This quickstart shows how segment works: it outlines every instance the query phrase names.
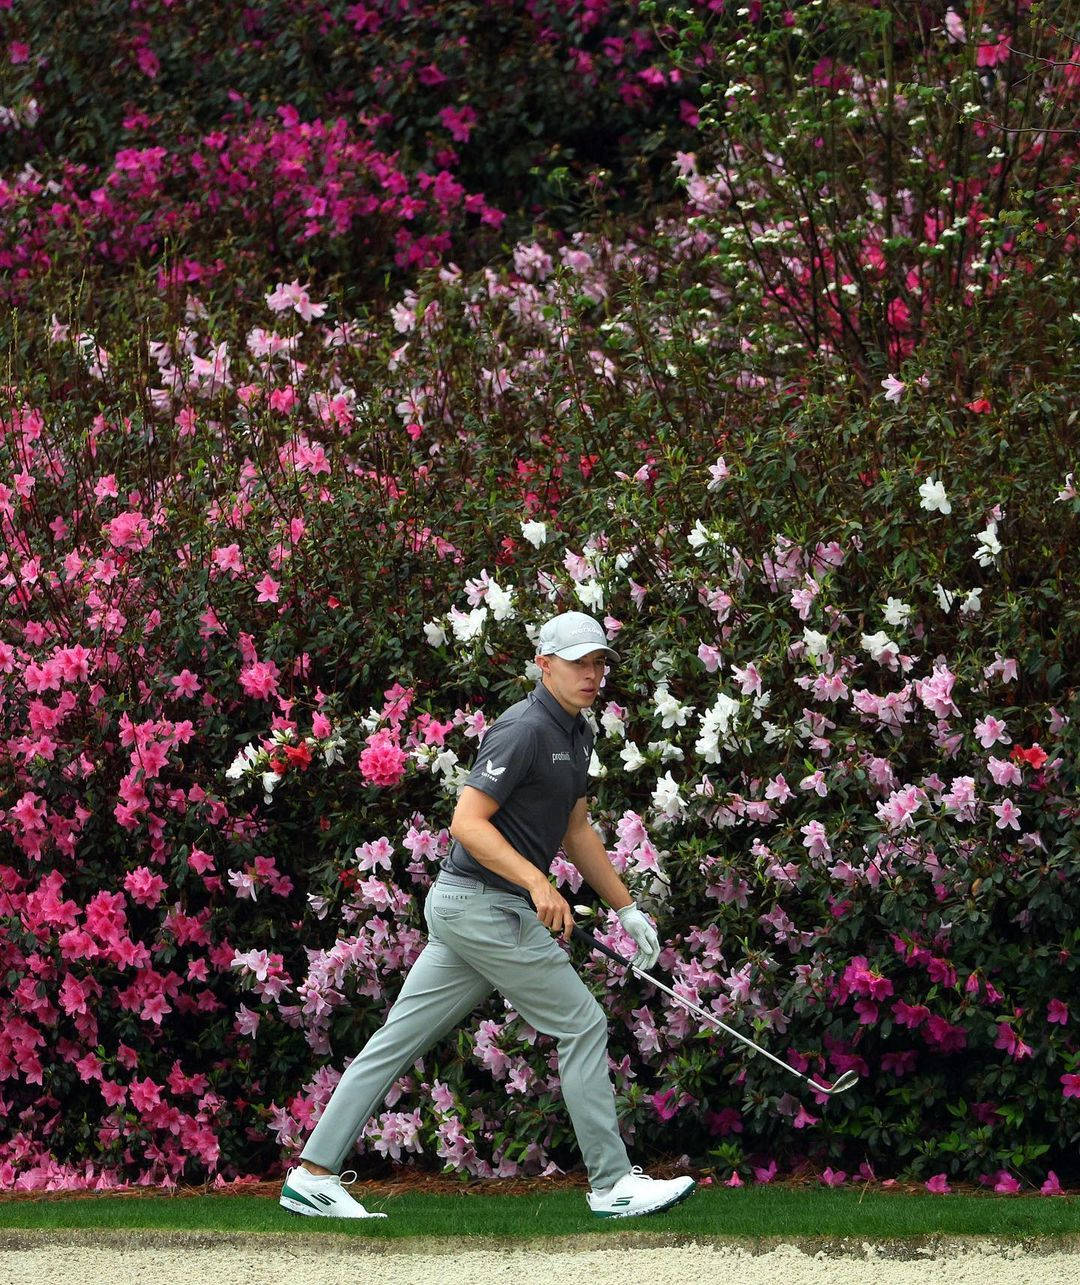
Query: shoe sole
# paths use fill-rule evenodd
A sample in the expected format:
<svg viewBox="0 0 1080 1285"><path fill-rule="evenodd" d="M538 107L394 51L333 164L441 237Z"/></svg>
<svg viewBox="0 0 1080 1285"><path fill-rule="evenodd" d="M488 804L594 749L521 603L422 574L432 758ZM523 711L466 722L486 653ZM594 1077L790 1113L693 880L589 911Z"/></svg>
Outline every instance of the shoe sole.
<svg viewBox="0 0 1080 1285"><path fill-rule="evenodd" d="M600 1218L621 1218L648 1215L672 1208L690 1196L696 1188L696 1182L692 1182L685 1190L674 1197L662 1203L643 1209L605 1211L601 1210L592 1210L594 1216Z"/></svg>

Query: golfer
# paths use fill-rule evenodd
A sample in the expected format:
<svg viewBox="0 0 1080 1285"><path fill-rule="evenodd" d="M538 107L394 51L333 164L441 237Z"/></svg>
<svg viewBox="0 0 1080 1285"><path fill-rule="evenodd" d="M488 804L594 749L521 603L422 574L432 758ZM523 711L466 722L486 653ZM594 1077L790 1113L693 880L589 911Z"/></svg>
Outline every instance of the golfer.
<svg viewBox="0 0 1080 1285"><path fill-rule="evenodd" d="M560 846L601 899L614 909L638 948L632 962L647 970L659 957L655 928L633 902L589 820L585 795L594 736L581 712L596 700L609 658L618 659L596 619L575 611L549 618L539 633L537 662L542 679L528 697L507 709L487 731L451 821L452 845L424 904L429 940L407 976L386 1021L346 1069L283 1186L280 1205L297 1214L350 1218L375 1217L345 1190L340 1169L363 1126L395 1082L424 1053L496 989L528 1024L557 1040L562 1093L589 1176L588 1205L598 1217L626 1217L660 1211L689 1195L694 1179L654 1180L631 1165L619 1131L607 1060L606 1016L552 935L568 940L573 930L572 909L548 879L549 866Z"/></svg>

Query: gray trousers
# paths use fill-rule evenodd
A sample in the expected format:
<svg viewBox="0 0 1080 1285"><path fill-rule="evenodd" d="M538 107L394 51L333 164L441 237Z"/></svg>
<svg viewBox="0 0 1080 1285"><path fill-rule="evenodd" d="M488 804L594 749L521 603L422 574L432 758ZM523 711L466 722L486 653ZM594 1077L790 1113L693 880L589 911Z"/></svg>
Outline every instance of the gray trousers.
<svg viewBox="0 0 1080 1285"><path fill-rule="evenodd" d="M453 1029L493 990L498 990L533 1028L556 1039L562 1092L593 1189L610 1188L632 1168L618 1129L613 1090L607 1066L607 1018L571 964L568 957L523 898L488 888L476 879L441 873L424 906L430 940L408 974L384 1024L346 1068L300 1156L337 1174L368 1118L377 1110L394 1082L436 1042Z"/></svg>

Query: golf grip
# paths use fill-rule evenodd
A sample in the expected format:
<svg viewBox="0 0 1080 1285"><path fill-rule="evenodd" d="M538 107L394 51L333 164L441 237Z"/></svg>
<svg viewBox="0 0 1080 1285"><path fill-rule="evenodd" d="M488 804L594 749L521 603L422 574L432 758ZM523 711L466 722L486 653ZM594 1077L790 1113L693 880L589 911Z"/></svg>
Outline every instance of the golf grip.
<svg viewBox="0 0 1080 1285"><path fill-rule="evenodd" d="M629 967L631 961L604 944L586 930L575 924L572 937L591 949L597 951L617 963Z"/></svg>

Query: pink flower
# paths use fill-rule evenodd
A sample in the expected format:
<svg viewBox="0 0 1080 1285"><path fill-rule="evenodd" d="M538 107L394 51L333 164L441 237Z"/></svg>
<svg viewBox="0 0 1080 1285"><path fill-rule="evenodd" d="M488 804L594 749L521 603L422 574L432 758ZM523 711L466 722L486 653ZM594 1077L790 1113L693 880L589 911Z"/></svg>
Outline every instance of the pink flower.
<svg viewBox="0 0 1080 1285"><path fill-rule="evenodd" d="M117 549L129 549L138 550L145 549L153 538L150 524L144 516L136 512L127 511L118 515L105 525L105 531L112 546Z"/></svg>
<svg viewBox="0 0 1080 1285"><path fill-rule="evenodd" d="M951 1191L951 1187L944 1173L939 1173L926 1182L924 1185L927 1191L933 1194L947 1194Z"/></svg>
<svg viewBox="0 0 1080 1285"><path fill-rule="evenodd" d="M326 310L326 305L313 303L308 294L308 286L299 284L298 279L288 284L280 284L266 295L266 302L271 311L281 312L291 308L306 321L322 316Z"/></svg>
<svg viewBox="0 0 1080 1285"><path fill-rule="evenodd" d="M313 716L312 721L312 735L319 739L329 737L332 731L332 725L330 719L324 714L320 712L316 712Z"/></svg>
<svg viewBox="0 0 1080 1285"><path fill-rule="evenodd" d="M240 683L247 695L255 699L269 699L277 693L277 681L281 673L273 661L255 661L241 671L239 678Z"/></svg>
<svg viewBox="0 0 1080 1285"><path fill-rule="evenodd" d="M978 721L975 725L974 732L983 748L989 749L996 743L1006 744L1011 743L1011 738L1008 733L1006 724L992 715L988 715L985 719Z"/></svg>
<svg viewBox="0 0 1080 1285"><path fill-rule="evenodd" d="M175 688L178 697L192 697L200 689L201 685L196 674L185 668L179 675L173 676L170 680L171 685Z"/></svg>
<svg viewBox="0 0 1080 1285"><path fill-rule="evenodd" d="M777 1165L775 1160L771 1160L767 1167L755 1167L753 1170L754 1177L757 1182L764 1185L771 1183L775 1177L777 1172Z"/></svg>
<svg viewBox="0 0 1080 1285"><path fill-rule="evenodd" d="M964 43L966 39L965 27L962 19L954 9L950 8L945 13L944 25L949 41L953 43Z"/></svg>
<svg viewBox="0 0 1080 1285"><path fill-rule="evenodd" d="M1060 1078L1060 1082L1063 1087L1063 1097L1068 1098L1073 1097L1080 1098L1080 1074L1074 1073L1065 1073Z"/></svg>
<svg viewBox="0 0 1080 1285"><path fill-rule="evenodd" d="M1056 998L1051 998L1048 1004L1047 1019L1047 1023L1058 1023L1062 1025L1067 1025L1069 1018L1069 1011L1067 1005L1062 1001Z"/></svg>
<svg viewBox="0 0 1080 1285"><path fill-rule="evenodd" d="M800 1105L799 1109L792 1122L793 1128L800 1129L814 1125L819 1122L819 1118L813 1116L806 1111L805 1107Z"/></svg>
<svg viewBox="0 0 1080 1285"><path fill-rule="evenodd" d="M358 765L365 782L384 788L396 785L404 776L407 757L388 730L384 729L369 737L359 759Z"/></svg>
<svg viewBox="0 0 1080 1285"><path fill-rule="evenodd" d="M889 402L898 403L907 386L894 375L890 374L881 381L881 385L885 390L885 400Z"/></svg>
<svg viewBox="0 0 1080 1285"><path fill-rule="evenodd" d="M698 658L709 673L715 673L719 666L721 658L719 649L709 644L701 643L698 648L697 654Z"/></svg>
<svg viewBox="0 0 1080 1285"><path fill-rule="evenodd" d="M800 827L800 831L804 836L804 845L807 849L811 858L826 857L832 856L827 834L821 822L812 821Z"/></svg>
<svg viewBox="0 0 1080 1285"><path fill-rule="evenodd" d="M876 805L877 816L892 830L898 830L911 825L913 815L920 809L926 798L925 792L916 786L910 785L900 790L893 792L885 802Z"/></svg>
<svg viewBox="0 0 1080 1285"><path fill-rule="evenodd" d="M125 876L124 886L134 901L151 908L159 902L167 885L164 879L143 865Z"/></svg>
<svg viewBox="0 0 1080 1285"><path fill-rule="evenodd" d="M216 548L213 553L212 560L214 567L222 571L229 571L235 576L240 574L244 571L239 545L234 543L230 545Z"/></svg>
<svg viewBox="0 0 1080 1285"><path fill-rule="evenodd" d="M991 805L991 809L998 818L995 827L1001 830L1012 827L1015 831L1020 829L1019 820L1022 815L1022 811L1014 805L1011 799L1005 798L1000 805Z"/></svg>
<svg viewBox="0 0 1080 1285"><path fill-rule="evenodd" d="M280 583L272 579L268 573L255 586L258 591L257 602L278 602L278 593L280 589Z"/></svg>
<svg viewBox="0 0 1080 1285"><path fill-rule="evenodd" d="M1040 1194L1045 1196L1060 1195L1064 1194L1057 1176L1053 1170L1049 1170L1045 1181L1040 1189Z"/></svg>
<svg viewBox="0 0 1080 1285"><path fill-rule="evenodd" d="M1022 785L1022 775L1016 763L990 756L987 761L987 768L996 785L1000 786L1017 785Z"/></svg>
<svg viewBox="0 0 1080 1285"><path fill-rule="evenodd" d="M827 1167L821 1174L820 1179L823 1184L832 1187L837 1187L843 1185L848 1177L846 1171L834 1171L831 1167Z"/></svg>
<svg viewBox="0 0 1080 1285"><path fill-rule="evenodd" d="M994 1185L994 1192L1001 1194L1014 1194L1019 1191L1021 1186L1020 1182L1005 1170L1000 1170L996 1177L997 1179Z"/></svg>
<svg viewBox="0 0 1080 1285"><path fill-rule="evenodd" d="M110 474L99 477L94 487L94 494L99 503L107 498L117 498L119 494L115 475Z"/></svg>

